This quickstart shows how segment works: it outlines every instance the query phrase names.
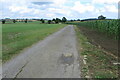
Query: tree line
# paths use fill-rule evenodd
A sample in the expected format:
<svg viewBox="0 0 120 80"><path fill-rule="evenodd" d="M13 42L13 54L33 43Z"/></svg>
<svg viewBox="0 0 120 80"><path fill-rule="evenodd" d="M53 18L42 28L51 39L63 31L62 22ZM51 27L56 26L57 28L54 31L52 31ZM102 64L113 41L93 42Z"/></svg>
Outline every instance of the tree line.
<svg viewBox="0 0 120 80"><path fill-rule="evenodd" d="M56 24L60 23L64 23L68 21L64 16L62 19L56 18L51 19L53 20L47 20L47 23L45 19L36 19L34 20L41 21L41 23L45 23L52 24L52 23ZM98 18L85 19L81 20L80 19L74 20L70 20L71 22L75 21L79 21L83 22L84 21L97 20L103 20L107 18L102 15L99 16L98 17ZM24 19L26 20L23 20L23 22L28 23L28 19ZM3 19L2 22L2 24L5 24L6 20ZM13 18L13 23L16 23L18 21L14 19Z"/></svg>
<svg viewBox="0 0 120 80"><path fill-rule="evenodd" d="M51 19L53 20L47 20L48 25L49 24L54 23L56 24L60 23L64 23L68 20L64 17L62 19L56 18ZM44 19L36 19L37 21L41 21L41 23L46 23L46 20ZM4 18L2 21L2 24L5 24L6 22L6 20ZM28 19L24 19L26 20L23 20L23 22L28 23ZM12 20L14 24L15 23L18 21L14 19Z"/></svg>

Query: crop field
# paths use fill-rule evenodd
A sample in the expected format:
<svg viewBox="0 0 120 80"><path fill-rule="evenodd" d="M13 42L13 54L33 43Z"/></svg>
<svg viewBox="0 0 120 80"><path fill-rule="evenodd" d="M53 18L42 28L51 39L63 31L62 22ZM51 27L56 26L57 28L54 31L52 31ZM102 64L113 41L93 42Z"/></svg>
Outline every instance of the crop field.
<svg viewBox="0 0 120 80"><path fill-rule="evenodd" d="M118 21L120 20L98 20L94 21L90 21L78 22L74 22L70 24L75 24L86 27L89 27L93 29L97 29L98 31L106 33L108 36L114 36L115 39L118 39L119 32L118 27L119 29L118 25L119 27L119 22Z"/></svg>
<svg viewBox="0 0 120 80"><path fill-rule="evenodd" d="M82 61L86 55L86 64L85 64L81 62L81 69L82 75L83 77L90 76L93 78L117 78L118 76L118 67L117 65L113 65L113 62L117 62L118 50L118 44L117 44L119 37L119 20L96 20L92 21L87 21L79 22L81 21L68 22L68 24L72 24L76 26L76 31L78 42L78 49L80 53L80 58L83 58ZM114 55L116 56L113 56Z"/></svg>
<svg viewBox="0 0 120 80"><path fill-rule="evenodd" d="M12 23L7 23L2 25L2 42L3 40L2 45L2 56L3 54L2 58L3 62L6 61L12 57L17 53L18 53L23 49L27 47L32 45L33 43L38 42L38 41L43 39L47 36L59 30L65 26L67 25L65 24L41 24L38 22L23 23L19 22L20 23L10 24Z"/></svg>

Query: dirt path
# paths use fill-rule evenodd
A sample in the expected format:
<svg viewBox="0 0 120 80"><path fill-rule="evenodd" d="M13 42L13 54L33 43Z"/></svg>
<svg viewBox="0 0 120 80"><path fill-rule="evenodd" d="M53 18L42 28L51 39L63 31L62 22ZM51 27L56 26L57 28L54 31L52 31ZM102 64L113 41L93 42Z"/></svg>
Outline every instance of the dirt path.
<svg viewBox="0 0 120 80"><path fill-rule="evenodd" d="M21 52L23 54L21 54L7 63L3 65L3 77L8 78L80 78L79 61L78 53L76 49L76 38L74 29L72 25L69 25L57 32L44 39L45 40L41 41L34 45L29 48L28 49Z"/></svg>

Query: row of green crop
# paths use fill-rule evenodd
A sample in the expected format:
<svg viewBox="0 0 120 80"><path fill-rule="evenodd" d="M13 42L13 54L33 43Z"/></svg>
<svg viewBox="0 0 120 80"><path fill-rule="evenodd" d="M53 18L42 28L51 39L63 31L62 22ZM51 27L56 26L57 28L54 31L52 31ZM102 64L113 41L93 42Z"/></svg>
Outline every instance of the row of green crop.
<svg viewBox="0 0 120 80"><path fill-rule="evenodd" d="M97 20L95 21L89 21L79 22L75 23L75 22L72 24L76 24L81 26L90 27L90 28L99 30L100 32L104 32L108 34L106 35L112 36L110 35L115 36L115 39L118 39L119 31L119 22L120 20Z"/></svg>

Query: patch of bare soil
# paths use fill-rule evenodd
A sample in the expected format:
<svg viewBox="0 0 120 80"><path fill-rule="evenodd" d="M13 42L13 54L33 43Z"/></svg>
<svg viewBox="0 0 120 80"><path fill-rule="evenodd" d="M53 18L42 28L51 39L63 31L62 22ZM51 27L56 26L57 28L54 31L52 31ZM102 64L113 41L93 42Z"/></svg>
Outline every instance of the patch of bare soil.
<svg viewBox="0 0 120 80"><path fill-rule="evenodd" d="M113 36L107 36L107 34L105 33L100 32L96 30L94 30L90 28L82 27L80 26L79 28L83 35L84 34L90 41L90 42L102 48L106 51L113 54L117 57L118 55L118 40L115 40Z"/></svg>

